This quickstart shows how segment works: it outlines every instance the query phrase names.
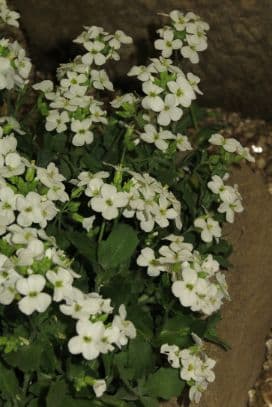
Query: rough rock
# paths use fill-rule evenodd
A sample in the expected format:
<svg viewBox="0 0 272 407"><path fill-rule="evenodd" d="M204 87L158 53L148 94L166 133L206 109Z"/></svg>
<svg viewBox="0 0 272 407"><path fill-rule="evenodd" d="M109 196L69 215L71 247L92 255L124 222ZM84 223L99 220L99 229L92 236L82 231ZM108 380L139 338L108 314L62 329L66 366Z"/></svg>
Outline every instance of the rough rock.
<svg viewBox="0 0 272 407"><path fill-rule="evenodd" d="M209 49L202 55L200 67L193 66L193 70L202 76L202 88L205 93L203 103L213 106L223 106L228 109L271 119L272 72L271 68L272 48L272 2L268 0L154 0L98 0L67 0L63 1L53 0L10 0L11 4L22 13L22 24L30 42L31 53L35 62L40 70L54 70L59 61L66 61L68 56L74 53L71 41L81 30L82 25L99 25L110 31L121 28L135 39L135 46L126 51L123 59L116 69L116 76L123 75L133 63L144 61L152 48L151 39L154 34L154 28L158 27L162 20L155 13L162 12L167 12L172 9L191 10L199 14L208 21L211 27L209 35Z"/></svg>

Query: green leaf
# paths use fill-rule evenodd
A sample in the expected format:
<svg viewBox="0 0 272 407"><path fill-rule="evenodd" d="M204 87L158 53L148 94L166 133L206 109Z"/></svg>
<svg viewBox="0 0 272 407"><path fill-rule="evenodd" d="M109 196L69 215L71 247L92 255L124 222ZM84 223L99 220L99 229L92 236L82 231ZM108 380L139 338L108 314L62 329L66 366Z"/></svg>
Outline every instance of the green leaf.
<svg viewBox="0 0 272 407"><path fill-rule="evenodd" d="M16 352L12 352L4 356L5 361L10 365L19 369L24 372L28 372L38 370L39 366L40 366L41 356L44 349L42 343L33 344L26 346L20 347Z"/></svg>
<svg viewBox="0 0 272 407"><path fill-rule="evenodd" d="M160 368L158 371L151 375L149 375L145 384L144 387L146 394L168 400L173 397L178 397L181 393L186 383L180 379L179 374L179 369L167 368Z"/></svg>
<svg viewBox="0 0 272 407"><path fill-rule="evenodd" d="M165 343L172 345L174 344L178 346L183 347L190 346L192 343L190 324L191 324L191 316L180 315L169 319L165 322L159 334L158 339L158 344L161 345Z"/></svg>
<svg viewBox="0 0 272 407"><path fill-rule="evenodd" d="M152 352L152 348L150 344L138 335L135 339L130 341L128 351L128 366L133 370L133 374L135 378L139 378L149 373L153 370L155 361L154 358L154 353Z"/></svg>
<svg viewBox="0 0 272 407"><path fill-rule="evenodd" d="M104 395L100 400L104 402L106 406L121 407L126 407L128 406L126 402L120 400L114 396ZM77 406L78 405L74 406L77 407ZM84 407L83 405L82 407ZM90 407L90 404L89 405Z"/></svg>
<svg viewBox="0 0 272 407"><path fill-rule="evenodd" d="M118 267L118 266L127 261L131 257L135 250L137 246L138 242L137 234L131 226L124 224L117 224L113 229L106 241L102 241L99 246L98 251L98 260L102 267L106 270Z"/></svg>
<svg viewBox="0 0 272 407"><path fill-rule="evenodd" d="M68 231L70 232L66 234L71 243L77 248L79 253L90 261L95 261L96 251L96 246L94 242L88 238L84 232L72 231Z"/></svg>
<svg viewBox="0 0 272 407"><path fill-rule="evenodd" d="M6 367L0 361L0 391L6 399L14 399L19 392L19 386L17 378L13 370L9 369Z"/></svg>
<svg viewBox="0 0 272 407"><path fill-rule="evenodd" d="M149 397L143 397L142 396L141 401L144 407L159 407L160 405L157 399L156 399Z"/></svg>
<svg viewBox="0 0 272 407"><path fill-rule="evenodd" d="M64 400L66 391L67 391L67 384L63 381L59 381L51 385L47 395L46 402L46 406L49 407L53 407L51 406L58 407L67 406L67 405Z"/></svg>
<svg viewBox="0 0 272 407"><path fill-rule="evenodd" d="M136 328L138 336L139 335L141 335L147 339L151 340L153 336L153 323L151 315L146 311L140 306L140 305L136 304L127 307L127 318L133 322Z"/></svg>

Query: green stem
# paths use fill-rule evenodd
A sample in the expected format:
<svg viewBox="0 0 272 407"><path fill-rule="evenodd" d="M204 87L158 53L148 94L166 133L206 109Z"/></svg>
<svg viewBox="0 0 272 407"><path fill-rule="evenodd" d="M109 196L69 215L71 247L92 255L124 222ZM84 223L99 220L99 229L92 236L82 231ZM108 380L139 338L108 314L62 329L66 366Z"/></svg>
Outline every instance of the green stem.
<svg viewBox="0 0 272 407"><path fill-rule="evenodd" d="M190 108L190 113L192 118L193 124L196 130L198 130L198 125L197 120L195 114L193 104Z"/></svg>
<svg viewBox="0 0 272 407"><path fill-rule="evenodd" d="M103 237L104 232L106 223L104 220L101 226L98 240L98 243L100 243Z"/></svg>

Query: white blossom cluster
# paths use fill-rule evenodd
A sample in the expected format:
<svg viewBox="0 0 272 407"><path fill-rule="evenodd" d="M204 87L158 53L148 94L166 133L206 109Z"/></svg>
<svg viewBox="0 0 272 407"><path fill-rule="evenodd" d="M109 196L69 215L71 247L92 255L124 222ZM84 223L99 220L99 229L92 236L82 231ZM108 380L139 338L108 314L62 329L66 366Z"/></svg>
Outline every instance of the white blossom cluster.
<svg viewBox="0 0 272 407"><path fill-rule="evenodd" d="M78 180L72 181L79 187L83 187L85 195L91 198L87 204L94 212L101 213L102 217L107 220L111 220L117 218L120 214L126 218L131 218L135 217L140 223L140 228L146 232L151 232L157 224L161 229L169 226L171 220L175 221L176 226L180 229L182 225L180 215L181 207L180 203L171 191L169 191L167 186L164 186L154 178L147 174L141 174L130 171L126 171L132 176L124 184L121 191L112 183L106 183L103 179L109 177L109 173L102 171L94 174L85 171L79 174ZM92 225L94 221L93 216L84 221Z"/></svg>
<svg viewBox="0 0 272 407"><path fill-rule="evenodd" d="M103 27L92 26L90 27L84 27L85 29L74 41L74 42L82 45L87 52L82 57L82 63L88 66L95 65L100 66L105 64L108 60L112 59L116 61L121 60L118 51L122 44L131 44L133 39L122 31L118 29L114 34L110 34L104 31Z"/></svg>
<svg viewBox="0 0 272 407"><path fill-rule="evenodd" d="M85 31L76 38L74 42L82 44L87 53L81 56L77 56L72 63L61 65L58 71L59 84L54 91L53 82L48 80L43 81L34 85L34 89L42 92L49 105L49 111L47 115L45 128L49 132L54 131L58 133L62 133L66 131L70 131L72 135L72 144L75 146L81 146L91 144L94 138L94 130L97 125L107 123L106 112L103 108L103 103L94 97L95 92L104 90L113 91L113 85L104 69L98 68L111 59L119 60L118 50L122 44L129 44L132 40L120 30L116 31L114 35L109 34L99 27L94 26L90 27L85 27Z"/></svg>
<svg viewBox="0 0 272 407"><path fill-rule="evenodd" d="M183 307L188 307L195 312L200 312L206 315L210 315L218 310L221 306L224 298L229 298L224 274L219 270L219 263L215 260L211 254L202 257L199 252L193 249L192 244L184 242L183 236L178 235L170 235L164 238L171 243L161 246L158 251L158 255L156 255L154 250L149 247L142 249L140 254L137 259L137 264L141 267L147 267L147 275L154 277L159 276L161 272L166 272L171 275L172 283L172 292L174 296L178 298Z"/></svg>
<svg viewBox="0 0 272 407"><path fill-rule="evenodd" d="M244 159L250 162L255 162L255 158L251 155L248 147L243 147L239 141L237 139L233 138L224 138L221 134L217 133L211 136L209 140L210 144L222 147L226 152L236 154L243 159Z"/></svg>
<svg viewBox="0 0 272 407"><path fill-rule="evenodd" d="M222 178L216 175L212 176L212 180L207 183L208 187L213 193L217 195L220 204L217 210L220 213L225 213L226 219L227 222L232 223L234 222L234 213L241 213L243 210L242 202L242 198L238 190L238 185L234 185L234 187L229 186L224 184L224 180L228 179L228 174L224 174L226 175Z"/></svg>
<svg viewBox="0 0 272 407"><path fill-rule="evenodd" d="M207 389L208 384L215 380L215 375L213 369L216 363L213 359L209 358L205 352L202 340L195 334L192 334L196 344L186 349L181 349L175 345L163 344L160 350L162 354L166 355L169 363L173 368L180 369L180 378L185 381L190 388L189 393L189 397L192 402L199 403L203 392Z"/></svg>
<svg viewBox="0 0 272 407"><path fill-rule="evenodd" d="M0 91L6 89L10 90L14 88L23 88L28 82L28 78L32 67L30 59L26 55L25 51L16 40L13 42L8 39L4 38L0 40Z"/></svg>
<svg viewBox="0 0 272 407"><path fill-rule="evenodd" d="M20 18L20 14L16 12L9 9L7 5L6 0L0 0L0 24L5 24L16 27L19 27L19 24L17 20Z"/></svg>
<svg viewBox="0 0 272 407"><path fill-rule="evenodd" d="M28 316L32 315L35 311L40 313L45 312L53 301L61 304L59 308L62 313L77 320L76 327L77 334L69 340L68 347L71 354L82 354L85 359L90 360L96 359L99 355L110 352L127 344L128 339L136 337L136 330L132 322L126 320L126 311L124 305L120 306L118 314L110 318L113 310L110 304L110 299L104 299L97 293L84 293L73 285L73 280L81 277L70 268L71 262L62 251L57 248L54 238L49 238L42 229L27 227L21 227L17 223L7 227L7 232L3 238L10 246L14 246L15 252L10 258L0 253L0 304L8 305L17 300L19 309L22 313ZM106 388L99 382L93 389L99 397ZM99 390L96 386L100 383Z"/></svg>
<svg viewBox="0 0 272 407"><path fill-rule="evenodd" d="M43 228L46 227L48 221L52 220L57 214L58 210L54 201L64 202L69 200L68 194L65 191L65 187L63 182L65 179L59 172L55 164L50 163L46 169L36 166L20 155L17 150L17 141L15 135L10 130L15 126L16 131L20 131L17 127L18 123L7 116L0 127L0 206L1 210L0 217L0 235L4 235L9 225L16 224L23 227L28 227L34 224L38 225ZM30 181L29 176L34 183L33 188L25 193L20 192L20 184ZM5 134L7 128L8 134Z"/></svg>
<svg viewBox="0 0 272 407"><path fill-rule="evenodd" d="M174 10L170 12L169 16L171 20L171 26L165 26L157 31L162 39L155 40L155 48L161 51L163 57L169 58L175 50L179 50L182 56L189 59L191 63L195 64L199 62L199 57L198 53L207 49L207 37L206 33L209 29L209 25L197 15L191 12L185 14L177 10Z"/></svg>
<svg viewBox="0 0 272 407"><path fill-rule="evenodd" d="M111 104L116 110L129 104L135 107L141 102L141 106L147 114L142 115L145 122L144 127L134 131L136 136L135 143L142 141L155 145L155 147L164 152L168 149L170 143L175 143L176 149L180 151L187 151L193 149L186 135L174 131L170 126L180 120L184 113L185 109L188 109L196 98L198 94L202 94L198 86L200 79L191 72L186 75L179 67L175 66L170 58L174 52L179 50L184 57L188 57L194 63L198 62L198 56L197 52L206 49L207 45L206 34L208 27L207 23L203 22L199 17L192 13L183 14L175 10L170 15L172 26L166 26L158 31L162 39L155 40L155 48L161 51L159 58L152 58L150 64L146 66L133 66L127 76L136 76L142 83L142 89L144 97L141 99L135 97L131 94L127 94L122 97L117 97Z"/></svg>

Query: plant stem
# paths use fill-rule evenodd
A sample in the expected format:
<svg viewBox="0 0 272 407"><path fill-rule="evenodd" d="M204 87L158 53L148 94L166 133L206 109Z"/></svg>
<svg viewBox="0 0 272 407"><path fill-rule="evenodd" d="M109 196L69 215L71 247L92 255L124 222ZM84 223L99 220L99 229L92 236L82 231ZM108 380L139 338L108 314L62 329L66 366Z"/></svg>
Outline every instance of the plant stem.
<svg viewBox="0 0 272 407"><path fill-rule="evenodd" d="M100 243L103 237L104 232L106 223L104 220L101 226L98 240L98 243Z"/></svg>
<svg viewBox="0 0 272 407"><path fill-rule="evenodd" d="M195 114L193 105L191 105L190 109L190 113L192 118L193 124L196 130L198 129L198 125L197 120Z"/></svg>

